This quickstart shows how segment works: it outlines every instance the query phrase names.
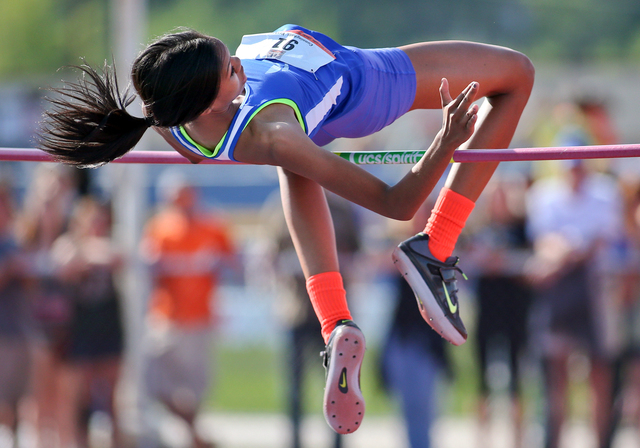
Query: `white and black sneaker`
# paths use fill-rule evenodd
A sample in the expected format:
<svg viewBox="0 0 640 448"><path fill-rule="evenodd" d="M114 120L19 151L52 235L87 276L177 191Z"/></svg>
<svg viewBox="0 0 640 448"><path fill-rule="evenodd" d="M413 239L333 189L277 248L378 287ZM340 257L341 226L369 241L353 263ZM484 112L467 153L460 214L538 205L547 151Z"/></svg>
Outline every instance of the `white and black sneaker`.
<svg viewBox="0 0 640 448"><path fill-rule="evenodd" d="M360 386L360 373L366 347L366 343L363 333L352 320L340 320L330 335L325 351L321 353L326 371L326 384L324 394L323 412L326 420L330 427L339 434L350 434L357 430L360 426L365 413L365 405Z"/></svg>
<svg viewBox="0 0 640 448"><path fill-rule="evenodd" d="M412 288L417 300L420 311L426 322L445 339L455 345L462 345L467 340L467 332L459 314L458 292L456 276L457 271L466 279L463 272L456 266L459 260L457 257L449 257L444 263L433 257L428 246L429 236L421 232L399 244L393 252L393 260L395 265Z"/></svg>

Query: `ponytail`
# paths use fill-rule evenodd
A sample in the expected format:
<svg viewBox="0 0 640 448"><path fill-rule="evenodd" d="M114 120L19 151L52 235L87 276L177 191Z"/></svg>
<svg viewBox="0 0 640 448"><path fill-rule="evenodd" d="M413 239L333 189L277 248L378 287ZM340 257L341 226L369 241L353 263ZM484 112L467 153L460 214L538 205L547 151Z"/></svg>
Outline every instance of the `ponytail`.
<svg viewBox="0 0 640 448"><path fill-rule="evenodd" d="M81 71L82 75L78 81L70 83L61 88L49 89L61 96L48 99L53 109L44 113L37 139L39 147L58 161L84 168L101 166L122 156L137 144L149 126L154 124L153 118L138 118L130 115L125 108L132 103L135 97L128 89L121 95L118 88L115 69L105 64L101 74L86 64L72 67Z"/></svg>

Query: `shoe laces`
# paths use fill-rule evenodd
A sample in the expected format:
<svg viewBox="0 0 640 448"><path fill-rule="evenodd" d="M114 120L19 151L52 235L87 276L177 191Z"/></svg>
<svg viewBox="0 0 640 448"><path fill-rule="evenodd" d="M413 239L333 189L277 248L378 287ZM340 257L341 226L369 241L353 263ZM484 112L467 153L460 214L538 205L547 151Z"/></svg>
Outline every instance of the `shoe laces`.
<svg viewBox="0 0 640 448"><path fill-rule="evenodd" d="M440 267L438 268L443 282L443 286L445 289L445 293L448 294L449 292L454 293L458 292L457 285L457 279L455 273L459 272L465 280L469 280L468 279L464 272L456 265L458 261L457 259L452 266ZM450 291L446 291L450 288Z"/></svg>
<svg viewBox="0 0 640 448"><path fill-rule="evenodd" d="M439 267L440 273L444 281L448 283L456 280L455 272L459 272L465 280L468 280L467 276L464 273L461 268L455 265L443 267Z"/></svg>

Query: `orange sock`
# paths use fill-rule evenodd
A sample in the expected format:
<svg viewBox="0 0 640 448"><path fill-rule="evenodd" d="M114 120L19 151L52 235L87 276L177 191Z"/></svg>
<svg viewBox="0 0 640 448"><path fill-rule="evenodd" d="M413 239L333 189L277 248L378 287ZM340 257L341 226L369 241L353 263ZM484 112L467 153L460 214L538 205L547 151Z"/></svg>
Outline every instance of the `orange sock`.
<svg viewBox="0 0 640 448"><path fill-rule="evenodd" d="M469 199L445 187L441 191L436 203L432 211L424 232L429 235L429 248L434 257L444 262L448 257L452 255L457 240L465 224L467 219L476 204Z"/></svg>
<svg viewBox="0 0 640 448"><path fill-rule="evenodd" d="M326 344L338 320L347 319L351 320L352 318L347 305L346 294L343 284L342 275L338 272L326 272L311 276L307 279L306 286L313 308L321 324L323 338Z"/></svg>

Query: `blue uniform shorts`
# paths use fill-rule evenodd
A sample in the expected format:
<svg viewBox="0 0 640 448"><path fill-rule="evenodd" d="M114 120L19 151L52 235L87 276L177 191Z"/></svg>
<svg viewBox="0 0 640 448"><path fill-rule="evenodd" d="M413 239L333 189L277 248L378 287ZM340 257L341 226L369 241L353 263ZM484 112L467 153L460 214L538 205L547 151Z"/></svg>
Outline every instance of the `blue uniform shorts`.
<svg viewBox="0 0 640 448"><path fill-rule="evenodd" d="M311 139L320 146L326 145L336 138L354 138L363 137L374 133L389 125L408 111L414 102L416 91L416 75L412 64L405 52L396 48L372 49L360 49L353 47L345 47L357 54L362 63L361 67L353 67L352 85L348 94L352 98L345 102L345 106L335 110Z"/></svg>

